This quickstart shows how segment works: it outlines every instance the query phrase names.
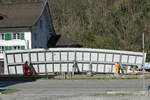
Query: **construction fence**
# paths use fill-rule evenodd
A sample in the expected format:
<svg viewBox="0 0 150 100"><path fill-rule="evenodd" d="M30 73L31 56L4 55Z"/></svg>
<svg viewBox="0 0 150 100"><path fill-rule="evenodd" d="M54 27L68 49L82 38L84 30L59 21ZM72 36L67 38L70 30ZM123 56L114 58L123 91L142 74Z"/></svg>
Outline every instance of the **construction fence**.
<svg viewBox="0 0 150 100"><path fill-rule="evenodd" d="M146 53L143 60L143 55L141 52L138 52L122 51L116 50L95 49L86 48L51 48L47 50L43 49L21 50L15 51L8 51L4 52L4 74L8 75L16 74L14 75L23 74L23 66L26 61L30 62L33 66L36 72L36 73L40 73L47 74L51 72L71 72L74 70L75 72L77 71L84 72L91 71L94 73L115 73L115 62L119 62L122 66L126 68L127 73L130 72L131 72L130 67L135 66L142 66L143 61L144 59L145 62L146 57ZM74 66L76 64L78 68L78 70L74 69L73 65Z"/></svg>

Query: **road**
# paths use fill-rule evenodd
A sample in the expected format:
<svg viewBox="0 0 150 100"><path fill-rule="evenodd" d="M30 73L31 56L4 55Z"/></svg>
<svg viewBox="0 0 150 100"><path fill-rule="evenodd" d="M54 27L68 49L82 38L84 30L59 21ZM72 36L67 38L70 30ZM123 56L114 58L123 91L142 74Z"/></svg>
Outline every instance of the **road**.
<svg viewBox="0 0 150 100"><path fill-rule="evenodd" d="M85 100L87 97L96 99L97 98L102 98L105 100L105 98L112 100L110 96L104 96L106 97L101 96L97 97L98 94L104 93L107 91L134 91L140 91L143 89L142 86L142 80L36 80L38 81L28 82L5 82L0 82L1 86L2 88L2 86L6 88L18 89L21 91L12 94L0 95L0 100L23 100L29 100L29 96L31 100L42 100L41 98L45 99L46 100L66 100L66 97L68 100L72 99L76 100L77 98L81 100ZM138 100L143 100L139 98L142 97L142 94L140 97L136 96L135 97L133 96L125 96L127 100L128 98L126 97L130 97L131 99L132 100L136 97L137 99ZM146 100L147 100L148 96L143 96L145 99ZM150 83L150 80L146 80L146 83ZM90 99L88 100L92 100L94 99ZM117 99L116 97L115 99ZM4 85L5 84L7 85Z"/></svg>

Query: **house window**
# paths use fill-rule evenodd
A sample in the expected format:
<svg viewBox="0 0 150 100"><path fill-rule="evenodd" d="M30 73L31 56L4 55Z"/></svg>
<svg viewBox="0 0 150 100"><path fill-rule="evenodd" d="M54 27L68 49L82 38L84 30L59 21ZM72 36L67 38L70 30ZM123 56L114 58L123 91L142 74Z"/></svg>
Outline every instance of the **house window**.
<svg viewBox="0 0 150 100"><path fill-rule="evenodd" d="M17 33L13 33L13 39L17 39Z"/></svg>
<svg viewBox="0 0 150 100"><path fill-rule="evenodd" d="M20 39L20 37L19 33L15 33L17 32L13 33L13 39Z"/></svg>
<svg viewBox="0 0 150 100"><path fill-rule="evenodd" d="M15 32L14 34L13 32L13 39L20 39L19 35L20 37L19 33Z"/></svg>
<svg viewBox="0 0 150 100"><path fill-rule="evenodd" d="M16 50L17 47L15 46L11 49Z"/></svg>
<svg viewBox="0 0 150 100"><path fill-rule="evenodd" d="M5 36L4 33L0 33L0 40L5 40Z"/></svg>
<svg viewBox="0 0 150 100"><path fill-rule="evenodd" d="M0 46L0 53L3 53L4 49L4 47L2 46Z"/></svg>
<svg viewBox="0 0 150 100"><path fill-rule="evenodd" d="M19 39L24 40L24 32L17 32L13 33L13 39Z"/></svg>
<svg viewBox="0 0 150 100"><path fill-rule="evenodd" d="M4 33L0 35L2 35L2 40L5 40L5 37Z"/></svg>
<svg viewBox="0 0 150 100"><path fill-rule="evenodd" d="M0 40L3 40L4 36L4 34L2 33L0 33Z"/></svg>
<svg viewBox="0 0 150 100"><path fill-rule="evenodd" d="M19 50L20 48L20 46L13 46L13 50Z"/></svg>
<svg viewBox="0 0 150 100"><path fill-rule="evenodd" d="M2 48L2 51L4 51L4 46L0 47Z"/></svg>
<svg viewBox="0 0 150 100"><path fill-rule="evenodd" d="M22 39L20 37L20 33L17 33L17 39Z"/></svg>
<svg viewBox="0 0 150 100"><path fill-rule="evenodd" d="M12 32L9 32L5 33L0 33L0 40L6 40L19 39L24 40L24 32L18 32L10 33Z"/></svg>

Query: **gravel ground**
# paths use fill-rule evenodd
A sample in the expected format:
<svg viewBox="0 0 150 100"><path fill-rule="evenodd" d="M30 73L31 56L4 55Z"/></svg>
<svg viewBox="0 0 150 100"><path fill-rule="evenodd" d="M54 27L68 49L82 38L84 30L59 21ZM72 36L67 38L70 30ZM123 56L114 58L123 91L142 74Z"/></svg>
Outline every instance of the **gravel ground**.
<svg viewBox="0 0 150 100"><path fill-rule="evenodd" d="M140 80L39 80L30 82L6 81L1 81L0 83L0 87L7 88L18 89L19 91L14 93L8 94L1 94L0 96L0 100L149 100L150 94L148 91L142 91L142 81ZM150 80L146 80L147 83L150 83Z"/></svg>
<svg viewBox="0 0 150 100"><path fill-rule="evenodd" d="M1 95L0 98L0 100L149 100L150 95L143 95L129 96L125 95L127 96L60 96L44 95Z"/></svg>

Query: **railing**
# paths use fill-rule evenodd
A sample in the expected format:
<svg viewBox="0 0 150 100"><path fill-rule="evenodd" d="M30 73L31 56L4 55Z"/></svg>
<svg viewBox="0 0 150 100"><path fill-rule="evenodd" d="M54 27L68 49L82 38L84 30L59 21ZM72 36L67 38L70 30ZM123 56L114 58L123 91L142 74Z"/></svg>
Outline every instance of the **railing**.
<svg viewBox="0 0 150 100"><path fill-rule="evenodd" d="M89 70L91 69L92 72L114 73L115 73L115 70L114 63L117 61L123 65L124 66L134 66L141 65L142 63L142 57L143 57L142 53L138 52L121 51L113 50L94 49L82 48L52 48L48 50L39 49L41 50L30 50L10 51L6 51L5 54L4 59L5 57L5 74L23 74L23 65L25 61L31 62L34 68L37 73L44 73L46 74L50 72L69 72L73 70L73 66L76 62L80 72L90 71ZM91 68L90 69L90 64L93 67Z"/></svg>

